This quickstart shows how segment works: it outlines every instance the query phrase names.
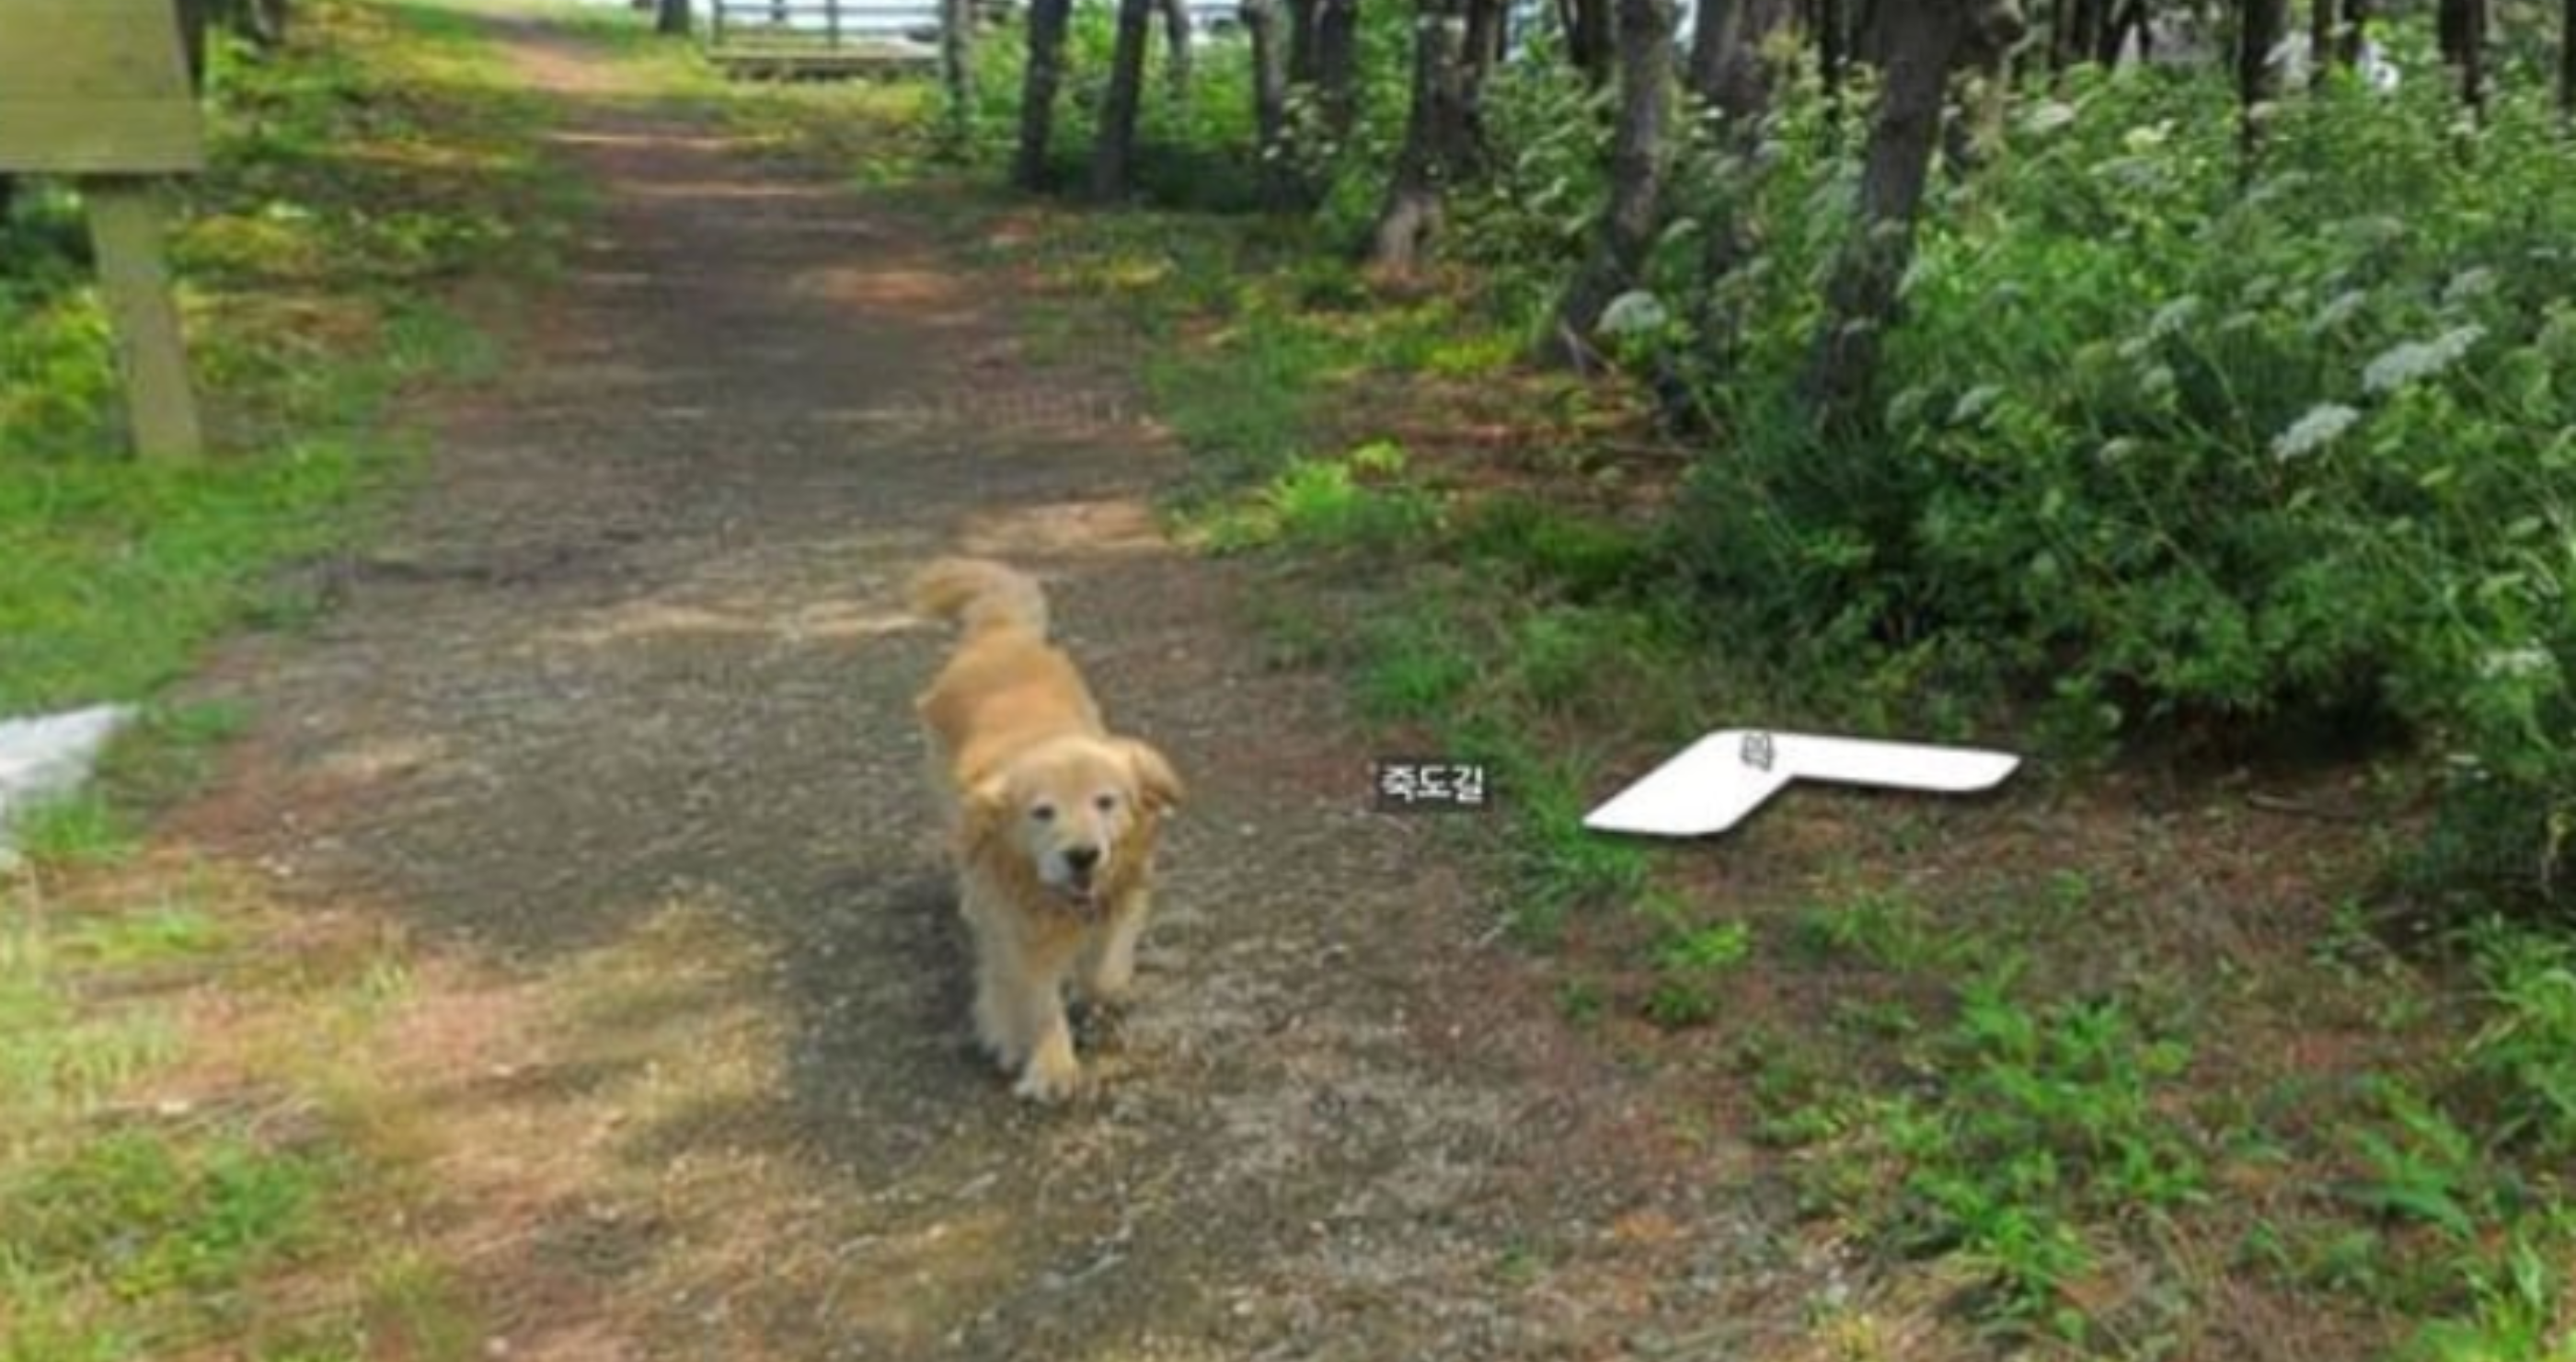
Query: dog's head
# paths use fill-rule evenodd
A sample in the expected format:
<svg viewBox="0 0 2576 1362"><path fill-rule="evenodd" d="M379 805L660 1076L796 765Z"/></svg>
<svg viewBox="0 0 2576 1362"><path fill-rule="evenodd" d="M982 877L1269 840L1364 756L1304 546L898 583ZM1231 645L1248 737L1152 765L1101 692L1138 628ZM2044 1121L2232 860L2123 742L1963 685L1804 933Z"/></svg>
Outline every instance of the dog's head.
<svg viewBox="0 0 2576 1362"><path fill-rule="evenodd" d="M981 782L967 797L966 831L970 845L1019 860L1042 886L1078 908L1096 908L1102 888L1128 869L1123 859L1141 854L1139 835L1182 801L1182 785L1167 759L1151 746L1132 738L1067 738L1033 750Z"/></svg>

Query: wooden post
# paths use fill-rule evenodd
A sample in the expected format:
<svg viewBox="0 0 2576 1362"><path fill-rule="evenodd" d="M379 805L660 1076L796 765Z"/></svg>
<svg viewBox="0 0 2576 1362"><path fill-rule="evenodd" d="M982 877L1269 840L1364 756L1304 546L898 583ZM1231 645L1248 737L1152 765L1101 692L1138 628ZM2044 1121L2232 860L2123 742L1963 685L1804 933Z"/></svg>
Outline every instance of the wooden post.
<svg viewBox="0 0 2576 1362"><path fill-rule="evenodd" d="M137 451L146 459L193 459L202 452L202 437L162 243L160 206L150 180L102 176L81 181L103 295L112 319Z"/></svg>

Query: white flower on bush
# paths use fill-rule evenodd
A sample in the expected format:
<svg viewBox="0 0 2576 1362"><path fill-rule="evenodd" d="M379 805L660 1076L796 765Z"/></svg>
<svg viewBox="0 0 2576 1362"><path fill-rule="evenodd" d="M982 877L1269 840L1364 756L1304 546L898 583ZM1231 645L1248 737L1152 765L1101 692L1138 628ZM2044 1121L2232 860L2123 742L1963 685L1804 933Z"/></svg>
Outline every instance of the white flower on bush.
<svg viewBox="0 0 2576 1362"><path fill-rule="evenodd" d="M1599 322L1599 330L1606 334L1623 336L1647 333L1662 328L1669 319L1669 312L1652 293L1642 290L1632 290L1616 297L1605 307Z"/></svg>
<svg viewBox="0 0 2576 1362"><path fill-rule="evenodd" d="M2363 372L2364 389L2374 394L2392 391L2416 380L2437 375L2462 358L2486 334L2485 327L2473 324L2457 327L2428 342L2408 341L2393 347L2371 360Z"/></svg>
<svg viewBox="0 0 2576 1362"><path fill-rule="evenodd" d="M2170 138L2174 125L2171 120L2164 120L2152 125L2132 128L2124 135L2123 142L2125 148L2133 154L2143 154L2163 146Z"/></svg>
<svg viewBox="0 0 2576 1362"><path fill-rule="evenodd" d="M2275 458L2284 462L2308 455L2336 440L2358 420L2360 413L2351 407L2333 403L2323 403L2311 408L2272 441L2271 450Z"/></svg>
<svg viewBox="0 0 2576 1362"><path fill-rule="evenodd" d="M2494 271L2486 266L2469 268L2453 278L2446 288L2442 302L2447 307L2455 307L2466 301L2492 292L2497 282L2497 277Z"/></svg>
<svg viewBox="0 0 2576 1362"><path fill-rule="evenodd" d="M1998 385L1986 384L1971 388L1958 399L1951 414L1952 424L1968 424L1980 417L2004 395L2004 389Z"/></svg>
<svg viewBox="0 0 2576 1362"><path fill-rule="evenodd" d="M2150 337L2162 338L2178 331L2200 312L2203 303L2196 295L2184 295L2166 304L2155 313L2149 325Z"/></svg>
<svg viewBox="0 0 2576 1362"><path fill-rule="evenodd" d="M2024 125L2029 132L2036 134L2049 132L2076 122L2078 115L2076 107L2066 102L2050 100L2037 104L2026 117Z"/></svg>
<svg viewBox="0 0 2576 1362"><path fill-rule="evenodd" d="M2338 295L2323 306L2311 321L2309 328L2312 334L2319 334L2336 329L2359 313L2369 300L2366 290L2350 290Z"/></svg>
<svg viewBox="0 0 2576 1362"><path fill-rule="evenodd" d="M2522 679L2544 675L2555 667L2555 659L2547 649L2535 645L2492 651L2481 655L2478 671L2483 679Z"/></svg>

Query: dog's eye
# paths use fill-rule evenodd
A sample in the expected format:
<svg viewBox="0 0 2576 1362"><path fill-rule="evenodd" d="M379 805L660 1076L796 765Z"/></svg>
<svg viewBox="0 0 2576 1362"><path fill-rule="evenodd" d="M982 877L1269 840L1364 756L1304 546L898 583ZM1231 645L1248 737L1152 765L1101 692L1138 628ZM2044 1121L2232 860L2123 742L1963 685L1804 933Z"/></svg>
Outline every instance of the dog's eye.
<svg viewBox="0 0 2576 1362"><path fill-rule="evenodd" d="M1102 794L1095 800L1097 808L1104 812L1113 810L1119 801L1115 794Z"/></svg>
<svg viewBox="0 0 2576 1362"><path fill-rule="evenodd" d="M1056 813L1055 807L1050 804L1039 804L1031 808L1030 813L1031 817L1040 822L1052 821Z"/></svg>

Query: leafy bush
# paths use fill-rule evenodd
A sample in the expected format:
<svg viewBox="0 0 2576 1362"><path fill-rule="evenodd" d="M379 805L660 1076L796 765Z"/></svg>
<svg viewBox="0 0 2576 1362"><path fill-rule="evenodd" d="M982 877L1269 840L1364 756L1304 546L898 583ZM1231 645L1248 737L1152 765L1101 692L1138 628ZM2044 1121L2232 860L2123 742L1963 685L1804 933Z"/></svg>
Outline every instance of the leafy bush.
<svg viewBox="0 0 2576 1362"><path fill-rule="evenodd" d="M1923 686L2046 697L2061 732L2098 741L2150 732L2396 720L2449 758L2450 813L2424 880L2545 895L2576 796L2565 669L2576 648L2566 589L2576 568L2576 311L2561 295L2576 202L2553 117L2540 100L2501 95L2484 130L2463 132L2438 81L2381 97L2351 86L2283 104L2250 187L2239 187L2233 116L2218 82L2149 70L2074 77L2062 99L2025 106L2007 160L1937 186L1882 375L1883 406L1861 435L1822 435L1800 416L1794 387L1813 333L1818 279L1849 210L1850 152L1827 153L1794 100L1771 131L1754 215L1764 258L1731 286L1750 326L1727 378L1699 395L1725 427L1726 454L1704 461L1684 540L1691 567L1737 630L1781 638L1816 673L1867 668ZM1692 263L1677 243L1657 268L1669 282Z"/></svg>
<svg viewBox="0 0 2576 1362"><path fill-rule="evenodd" d="M2576 1152L2576 946L2560 938L2491 925L2477 934L2475 965L2492 1014L2464 1055L2467 1071L2492 1104L2499 1136L2508 1141L2526 1142L2543 1154L2560 1157Z"/></svg>

